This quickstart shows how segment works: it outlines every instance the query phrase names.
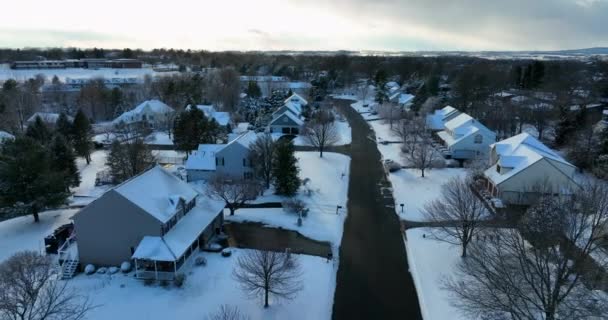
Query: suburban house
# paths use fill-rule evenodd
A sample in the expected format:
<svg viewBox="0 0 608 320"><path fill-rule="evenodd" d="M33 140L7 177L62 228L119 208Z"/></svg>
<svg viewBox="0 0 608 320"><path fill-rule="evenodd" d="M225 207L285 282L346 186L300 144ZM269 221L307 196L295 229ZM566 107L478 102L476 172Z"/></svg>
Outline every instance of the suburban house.
<svg viewBox="0 0 608 320"><path fill-rule="evenodd" d="M156 166L110 190L81 210L73 217L79 261L83 265L92 264L96 266L118 266L124 261L135 262L136 278L172 279L192 253L208 244L212 237L220 232L223 221L224 202L212 200L200 195L190 186L158 166Z"/></svg>
<svg viewBox="0 0 608 320"><path fill-rule="evenodd" d="M490 168L483 172L488 192L493 196L501 199L506 204L530 204L538 194L539 183L545 192L556 193L569 193L578 186L574 179L576 167L568 162L558 154L527 133L523 133L490 145Z"/></svg>
<svg viewBox="0 0 608 320"><path fill-rule="evenodd" d="M284 101L284 105L273 113L271 122L269 124L269 132L274 133L291 134L295 135L299 134L304 123L301 117L303 107L307 105L308 102L298 94L294 93Z"/></svg>
<svg viewBox="0 0 608 320"><path fill-rule="evenodd" d="M54 127L60 115L58 113L42 112L36 112L25 122L29 125L30 125L34 123L38 117L48 126L50 127ZM68 121L73 121L73 118L68 116Z"/></svg>
<svg viewBox="0 0 608 320"><path fill-rule="evenodd" d="M257 134L252 131L247 131L226 144L201 144L195 152L188 157L185 165L188 181L195 181L208 179L217 174L246 179L253 179L253 170L250 158L250 148L257 138Z"/></svg>
<svg viewBox="0 0 608 320"><path fill-rule="evenodd" d="M445 123L444 130L437 132L437 135L447 149L451 158L461 160L472 159L480 157L487 157L489 146L496 142L496 133L487 128L477 120L465 113L461 113Z"/></svg>
<svg viewBox="0 0 608 320"><path fill-rule="evenodd" d="M402 108L407 109L409 109L413 103L415 96L410 94L401 92L396 92L398 93L395 93L389 97L389 101L397 105Z"/></svg>
<svg viewBox="0 0 608 320"><path fill-rule="evenodd" d="M204 113L207 118L212 118L221 126L227 127L230 126L230 113L228 112L222 112L216 111L215 107L212 105L196 105L196 108L200 110ZM186 110L190 110L191 109L191 105L186 106Z"/></svg>
<svg viewBox="0 0 608 320"><path fill-rule="evenodd" d="M431 114L426 115L426 123L428 128L432 130L439 131L444 130L445 126L445 123L452 119L460 114L460 111L455 108L451 106L447 106L441 109L436 110Z"/></svg>
<svg viewBox="0 0 608 320"><path fill-rule="evenodd" d="M125 112L111 122L115 125L133 125L145 123L153 128L163 128L170 124L173 115L175 111L170 107L164 103L158 100L149 100L142 103L130 111Z"/></svg>

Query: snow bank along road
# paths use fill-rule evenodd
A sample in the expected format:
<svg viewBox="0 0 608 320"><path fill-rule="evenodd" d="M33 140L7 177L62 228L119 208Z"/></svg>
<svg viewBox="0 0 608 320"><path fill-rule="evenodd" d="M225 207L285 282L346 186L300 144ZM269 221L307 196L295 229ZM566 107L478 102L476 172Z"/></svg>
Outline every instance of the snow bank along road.
<svg viewBox="0 0 608 320"><path fill-rule="evenodd" d="M344 100L334 100L334 104L338 106L348 120L352 128L351 159L348 199L348 216L345 223L340 253L340 259L333 310L333 319L421 319L419 304L414 284L409 273L405 249L398 218L392 207L394 203L391 194L381 193L381 187L388 184L380 161L380 154L374 139L369 139L373 132L363 118L349 106L352 101Z"/></svg>

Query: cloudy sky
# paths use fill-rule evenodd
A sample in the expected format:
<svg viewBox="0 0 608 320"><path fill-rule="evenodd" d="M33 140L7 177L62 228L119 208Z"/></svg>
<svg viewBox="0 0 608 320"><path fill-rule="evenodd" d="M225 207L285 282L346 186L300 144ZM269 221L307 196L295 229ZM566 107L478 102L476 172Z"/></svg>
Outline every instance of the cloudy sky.
<svg viewBox="0 0 608 320"><path fill-rule="evenodd" d="M170 1L144 0L105 0L101 2L85 0L18 0L3 4L0 19L0 47L105 47L112 48L133 47L146 49L165 47L216 50L378 50L396 51L425 50L545 50L608 46L608 0L174 0Z"/></svg>

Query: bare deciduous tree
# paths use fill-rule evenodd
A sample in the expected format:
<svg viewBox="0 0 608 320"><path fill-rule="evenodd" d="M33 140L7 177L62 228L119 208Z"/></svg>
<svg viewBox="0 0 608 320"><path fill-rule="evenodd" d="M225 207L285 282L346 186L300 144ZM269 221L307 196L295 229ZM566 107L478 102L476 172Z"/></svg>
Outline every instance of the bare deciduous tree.
<svg viewBox="0 0 608 320"><path fill-rule="evenodd" d="M405 154L404 153L405 160L409 162L412 167L420 170L423 178L425 175L425 170L431 168L434 161L438 158L437 151L431 146L431 138L427 132L422 132L412 139L408 144L404 144L404 148Z"/></svg>
<svg viewBox="0 0 608 320"><path fill-rule="evenodd" d="M386 102L379 105L378 104L377 110L380 117L387 123L389 123L390 128L392 129L393 127L393 123L397 120L401 118L401 108L391 103Z"/></svg>
<svg viewBox="0 0 608 320"><path fill-rule="evenodd" d="M287 299L293 299L302 288L301 279L301 269L298 260L291 254L287 252L277 252L253 250L245 253L238 258L236 266L233 272L233 276L240 284L243 290L253 297L264 296L264 306L266 309L269 305L269 296L272 295L278 298Z"/></svg>
<svg viewBox="0 0 608 320"><path fill-rule="evenodd" d="M223 304L216 312L210 315L205 319L210 320L246 320L250 319L250 317L241 312L238 307L229 305Z"/></svg>
<svg viewBox="0 0 608 320"><path fill-rule="evenodd" d="M304 128L304 134L308 142L315 147L319 149L320 157L322 157L324 149L328 146L333 145L339 141L340 136L334 122L335 118L332 112L327 110L322 110L314 113L311 120L308 122Z"/></svg>
<svg viewBox="0 0 608 320"><path fill-rule="evenodd" d="M472 190L468 180L460 178L453 178L441 187L441 197L426 204L423 211L424 215L429 221L437 223L438 227L433 229L433 237L441 241L456 245L460 245L462 250L461 257L467 257L467 247L480 231L479 225L483 220L489 216L489 212L480 198L476 196Z"/></svg>
<svg viewBox="0 0 608 320"><path fill-rule="evenodd" d="M53 263L50 258L33 251L25 251L14 255L0 265L0 318L14 320L75 320L82 319L93 307L86 296L82 295L68 287L68 283L59 281Z"/></svg>
<svg viewBox="0 0 608 320"><path fill-rule="evenodd" d="M251 146L250 156L256 175L263 180L266 189L268 189L272 180L272 163L276 147L276 143L270 134L266 132L266 134L259 136Z"/></svg>
<svg viewBox="0 0 608 320"><path fill-rule="evenodd" d="M527 211L517 229L495 229L484 234L484 240L471 243L468 258L460 262L457 278L445 281L444 285L455 297L455 304L473 318L547 320L605 318L608 314L606 308L606 298L593 289L598 283L597 271L606 268L606 261L591 260L591 255L599 249L599 244L608 225L608 191L605 185L587 185L573 196L556 197L549 194L540 197L538 204Z"/></svg>
<svg viewBox="0 0 608 320"><path fill-rule="evenodd" d="M256 181L237 178L225 175L218 174L209 181L207 192L208 196L219 200L223 200L226 204L226 206L230 211L230 215L234 215L235 211L243 206L248 201L255 199L260 190L259 184Z"/></svg>

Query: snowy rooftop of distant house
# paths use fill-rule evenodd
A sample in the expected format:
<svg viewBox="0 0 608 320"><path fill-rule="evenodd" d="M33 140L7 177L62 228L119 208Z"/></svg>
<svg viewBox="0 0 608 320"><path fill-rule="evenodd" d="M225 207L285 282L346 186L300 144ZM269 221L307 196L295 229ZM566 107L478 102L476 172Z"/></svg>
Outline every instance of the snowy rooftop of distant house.
<svg viewBox="0 0 608 320"><path fill-rule="evenodd" d="M492 95L494 96L503 98L512 97L514 94L504 91L499 92Z"/></svg>
<svg viewBox="0 0 608 320"><path fill-rule="evenodd" d="M132 258L137 259L141 259L172 262L180 258L194 241L198 238L203 230L212 223L225 206L224 201L217 201L202 197L196 199L196 206L178 221L178 223L162 237L151 236L147 236L142 239L134 253Z"/></svg>
<svg viewBox="0 0 608 320"><path fill-rule="evenodd" d="M196 105L197 109L203 111L206 117L210 117L214 119L215 119L216 122L222 126L225 126L229 124L230 120L230 113L228 112L218 112L213 105ZM189 104L186 108L186 110L190 110L191 106Z"/></svg>
<svg viewBox="0 0 608 320"><path fill-rule="evenodd" d="M36 112L26 121L29 123L33 123L37 117L40 117L43 122L47 123L52 124L56 123L59 117L59 113L41 112ZM68 119L73 120L73 118L69 117L68 118Z"/></svg>
<svg viewBox="0 0 608 320"><path fill-rule="evenodd" d="M403 94L400 94L398 102L400 104L406 104L413 100L415 97L416 96L409 94L405 93L401 93Z"/></svg>
<svg viewBox="0 0 608 320"><path fill-rule="evenodd" d="M248 149L252 143L257 139L257 134L252 131L247 131L237 136L227 144L201 144L195 153L189 156L185 165L186 169L194 170L215 171L216 169L216 154L230 145L235 144L239 144Z"/></svg>
<svg viewBox="0 0 608 320"><path fill-rule="evenodd" d="M131 179L116 187L114 191L118 193L163 223L172 218L178 209L179 199L189 202L197 196L197 192L189 185L158 166L155 166L142 174Z"/></svg>
<svg viewBox="0 0 608 320"><path fill-rule="evenodd" d="M239 122L233 130L233 133L240 134L247 132L249 129L250 123L248 122Z"/></svg>
<svg viewBox="0 0 608 320"><path fill-rule="evenodd" d="M283 102L286 104L292 102L299 103L300 105L304 105L308 104L307 100L303 98L303 97L296 93L294 93Z"/></svg>
<svg viewBox="0 0 608 320"><path fill-rule="evenodd" d="M1 131L0 129L0 141L5 140L11 140L15 138L14 135L11 134L5 131Z"/></svg>
<svg viewBox="0 0 608 320"><path fill-rule="evenodd" d="M604 106L600 103L592 103L594 104L589 104L585 105L585 109L591 109ZM579 105L573 105L571 106L570 107L570 111L577 111L579 110L581 106Z"/></svg>
<svg viewBox="0 0 608 320"><path fill-rule="evenodd" d="M562 157L554 151L546 146L528 133L523 133L493 144L491 147L495 149L499 159L498 163L486 170L484 174L488 178L495 184L499 184L525 169L540 160L546 158L574 167ZM497 165L507 168L512 169L502 174L497 171Z"/></svg>
<svg viewBox="0 0 608 320"><path fill-rule="evenodd" d="M290 112L284 112L284 113L273 120L271 121L270 125L272 125L280 119L283 115L286 116L298 125L303 125L304 123L304 121L292 113Z"/></svg>
<svg viewBox="0 0 608 320"><path fill-rule="evenodd" d="M116 124L120 122L129 123L133 121L139 121L133 116L139 115L143 113L147 110L149 110L153 113L160 114L165 114L170 113L175 111L170 107L164 103L158 100L149 100L143 102L137 106L133 109L125 112L118 117L112 122Z"/></svg>

